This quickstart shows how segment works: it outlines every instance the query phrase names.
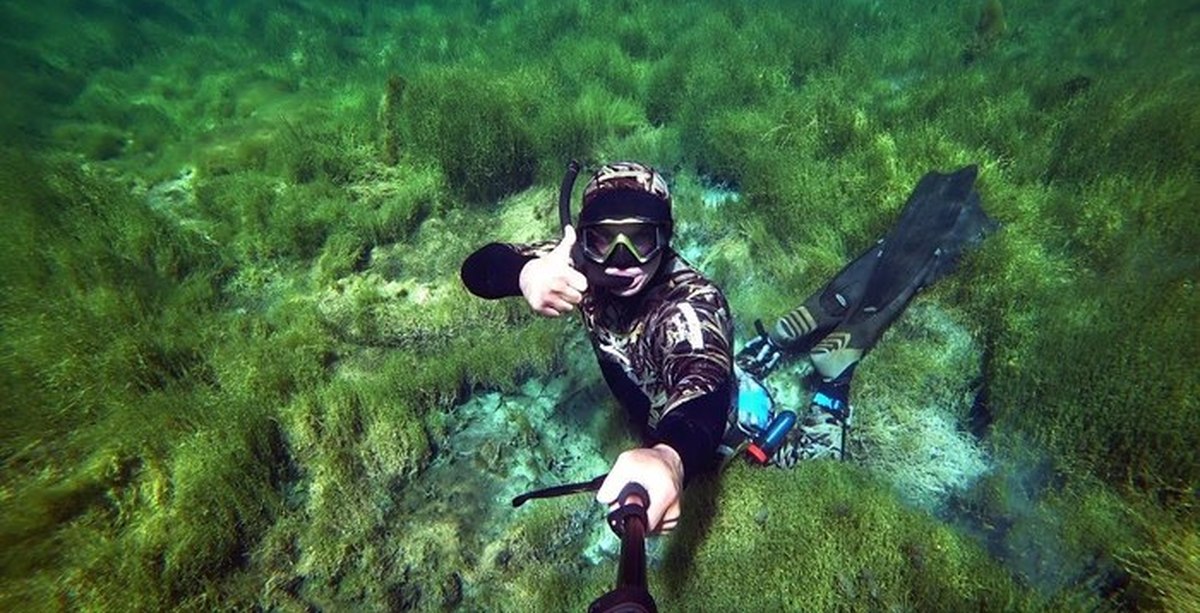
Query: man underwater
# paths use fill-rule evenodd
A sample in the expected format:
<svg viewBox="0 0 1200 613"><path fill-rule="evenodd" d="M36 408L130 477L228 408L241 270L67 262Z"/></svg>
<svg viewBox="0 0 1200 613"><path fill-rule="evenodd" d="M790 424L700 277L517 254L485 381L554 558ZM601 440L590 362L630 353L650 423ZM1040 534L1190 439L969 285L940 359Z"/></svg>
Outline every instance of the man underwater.
<svg viewBox="0 0 1200 613"><path fill-rule="evenodd" d="M579 309L605 381L634 423L642 427L643 446L620 453L595 497L612 508L628 483L639 482L649 495L648 527L651 532L670 531L678 522L683 486L744 447L760 462L789 466L799 459L844 456L844 441L850 419L849 384L856 365L917 291L946 272L964 246L981 238L991 226L972 188L977 168L970 166L950 175L928 174L917 187L893 231L767 332L756 322L759 333L734 360L732 316L723 292L670 248L673 231L672 198L665 179L654 169L638 162L617 162L600 167L584 188L577 229L566 224L561 242L530 245L491 243L471 254L462 265L461 279L472 294L490 299L522 295L533 311L554 318ZM808 352L819 381L801 428L791 429L797 417L790 411L774 412L760 381L785 357Z"/></svg>

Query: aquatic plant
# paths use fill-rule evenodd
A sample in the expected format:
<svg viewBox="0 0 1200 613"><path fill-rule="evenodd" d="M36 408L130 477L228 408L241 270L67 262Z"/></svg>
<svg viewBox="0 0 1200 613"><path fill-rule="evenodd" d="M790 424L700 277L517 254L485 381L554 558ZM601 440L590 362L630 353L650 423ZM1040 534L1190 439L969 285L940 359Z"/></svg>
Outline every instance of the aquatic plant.
<svg viewBox="0 0 1200 613"><path fill-rule="evenodd" d="M968 63L976 61L979 57L990 52L1006 33L1007 29L1003 6L1000 0L986 0L982 4L974 30L974 35L963 51L963 62Z"/></svg>
<svg viewBox="0 0 1200 613"><path fill-rule="evenodd" d="M690 493L685 506L688 522L668 549L661 573L653 576L660 603L671 602L673 607L762 608L829 610L842 607L867 609L899 601L925 611L997 606L1009 610L1032 610L1038 601L1026 595L974 544L922 515L898 506L887 487L850 465L817 461L788 471L754 469L738 464L728 470L719 484Z"/></svg>
<svg viewBox="0 0 1200 613"><path fill-rule="evenodd" d="M206 354L217 339L208 331L217 300L215 279L225 263L212 247L107 182L60 162L38 160L7 151L0 166L0 177L14 214L4 245L25 248L5 254L13 267L3 302L5 397L19 400L6 404L4 555L5 577L24 577L5 598L39 597L50 600L67 591L96 606L113 605L119 597L151 609L204 589L194 578L225 574L271 519L281 451L279 432L254 405L270 400L271 390L240 369L238 376L253 387L241 388L222 378L228 373ZM76 570L70 577L60 577L53 569L65 565ZM220 435L215 423L230 428L234 435ZM288 368L289 377L300 376L301 370Z"/></svg>
<svg viewBox="0 0 1200 613"><path fill-rule="evenodd" d="M400 140L400 128L397 124L400 118L405 82L402 76L393 74L389 77L380 102L378 122L383 135L383 141L381 146L384 162L389 165L394 165L399 161L401 145Z"/></svg>
<svg viewBox="0 0 1200 613"><path fill-rule="evenodd" d="M471 202L488 205L503 196L529 187L535 175L537 161L532 139L522 119L522 110L530 106L531 94L516 82L491 79L487 74L466 69L437 67L411 76L403 93L399 141L411 147L411 156L428 155L440 165L452 186Z"/></svg>
<svg viewBox="0 0 1200 613"><path fill-rule="evenodd" d="M1060 450L1064 463L1100 475L1115 486L1155 491L1160 488L1187 488L1198 479L1193 453L1196 437L1194 392L1196 384L1189 363L1198 358L1187 339L1196 339L1196 330L1183 313L1195 313L1198 305L1178 279L1149 277L1129 270L1120 277L1081 279L1076 283L1119 290L1120 294L1093 293L1094 298L1086 301L1045 294L1035 296L1045 307L1026 324L1037 328L1037 335L1026 329L1014 330L1007 346L992 365L999 417L1049 448ZM1027 356L1053 354L1080 357L1036 364L1034 359L1021 360L1011 357L1016 350ZM1163 363L1154 357L1166 350L1177 358ZM1106 364L1123 364L1121 374L1107 372ZM1152 380L1141 378L1137 372L1153 372Z"/></svg>
<svg viewBox="0 0 1200 613"><path fill-rule="evenodd" d="M1200 538L1194 529L1152 517L1148 523L1151 527L1151 546L1130 553L1127 562L1136 570L1140 580L1139 589L1144 590L1146 599L1165 610L1193 610L1200 606Z"/></svg>

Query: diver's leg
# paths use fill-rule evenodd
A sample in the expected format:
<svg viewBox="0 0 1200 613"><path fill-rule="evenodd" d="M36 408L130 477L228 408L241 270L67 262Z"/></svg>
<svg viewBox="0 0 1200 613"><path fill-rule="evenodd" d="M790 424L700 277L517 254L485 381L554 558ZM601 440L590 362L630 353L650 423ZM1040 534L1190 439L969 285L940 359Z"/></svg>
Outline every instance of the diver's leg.
<svg viewBox="0 0 1200 613"><path fill-rule="evenodd" d="M789 468L804 460L824 459L843 460L847 457L846 448L852 422L852 411L849 402L850 381L855 367L851 366L835 379L823 380L816 384L816 390L806 411L802 412L799 420L783 446L776 454L772 461L778 466Z"/></svg>
<svg viewBox="0 0 1200 613"><path fill-rule="evenodd" d="M737 356L743 369L764 376L785 357L807 352L816 373L821 377L804 428L834 426L841 437L814 435L795 453L808 457L817 457L806 447L819 439L825 449L837 448L836 457L843 456L845 434L850 422L849 386L855 366L867 354L920 290L948 272L964 249L977 243L997 227L982 209L974 184L978 168L970 165L950 174L926 173L913 191L891 231L838 273L829 283L779 320L767 332L756 322L760 334Z"/></svg>
<svg viewBox="0 0 1200 613"><path fill-rule="evenodd" d="M936 267L940 253L936 250L914 277L914 281L881 309L854 314L814 346L809 355L814 368L814 375L818 378L808 412L800 424L804 434L801 446L793 452L798 459L817 459L822 458L845 459L845 451L851 425L852 408L849 400L851 383L856 366L875 344L882 334L903 311L923 285L920 281L926 273Z"/></svg>
<svg viewBox="0 0 1200 613"><path fill-rule="evenodd" d="M847 265L820 290L809 296L803 303L774 322L769 330L765 329L761 321L754 322L757 334L736 356L737 366L763 380L787 357L802 354L810 350L848 315L866 290L868 280L883 251L881 240Z"/></svg>
<svg viewBox="0 0 1200 613"><path fill-rule="evenodd" d="M845 266L820 290L811 295L799 306L777 320L770 332L771 340L789 353L799 354L807 351L854 310L868 286L868 282L883 253L883 241L877 241L873 246Z"/></svg>
<svg viewBox="0 0 1200 613"><path fill-rule="evenodd" d="M875 345L882 335L903 312L916 294L923 288L930 272L937 268L941 254L940 249L934 249L925 262L914 272L909 283L892 296L889 302L881 305L864 305L844 320L812 347L809 357L817 373L827 380L834 380L861 360Z"/></svg>

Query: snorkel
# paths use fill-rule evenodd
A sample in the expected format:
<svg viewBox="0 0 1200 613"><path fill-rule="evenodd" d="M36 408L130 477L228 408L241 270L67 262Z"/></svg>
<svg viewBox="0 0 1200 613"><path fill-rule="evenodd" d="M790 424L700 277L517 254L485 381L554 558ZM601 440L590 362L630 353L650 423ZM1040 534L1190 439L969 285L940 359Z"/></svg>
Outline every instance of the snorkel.
<svg viewBox="0 0 1200 613"><path fill-rule="evenodd" d="M605 274L603 267L590 261L584 256L582 246L578 239L571 252L571 258L573 266L585 275L590 286L610 291L619 291L628 287L634 282L633 278L616 276ZM566 227L573 224L571 209L571 197L575 182L582 166L577 160L570 160L560 187L558 207L561 231L565 232ZM578 238L579 227L575 226Z"/></svg>

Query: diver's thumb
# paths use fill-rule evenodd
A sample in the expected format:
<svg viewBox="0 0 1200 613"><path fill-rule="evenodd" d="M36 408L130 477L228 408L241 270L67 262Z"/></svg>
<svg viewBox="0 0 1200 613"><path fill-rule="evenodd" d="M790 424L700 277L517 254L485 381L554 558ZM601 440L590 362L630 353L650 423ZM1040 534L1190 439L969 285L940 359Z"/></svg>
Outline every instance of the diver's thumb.
<svg viewBox="0 0 1200 613"><path fill-rule="evenodd" d="M550 252L553 257L567 261L571 260L571 253L576 241L576 233L574 227L568 224L564 228L563 237L559 244Z"/></svg>

